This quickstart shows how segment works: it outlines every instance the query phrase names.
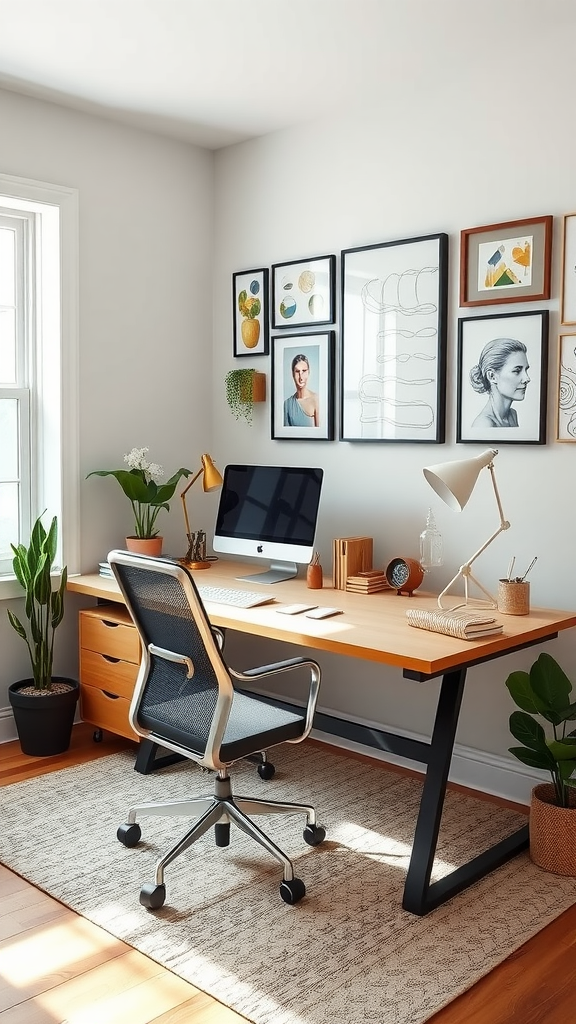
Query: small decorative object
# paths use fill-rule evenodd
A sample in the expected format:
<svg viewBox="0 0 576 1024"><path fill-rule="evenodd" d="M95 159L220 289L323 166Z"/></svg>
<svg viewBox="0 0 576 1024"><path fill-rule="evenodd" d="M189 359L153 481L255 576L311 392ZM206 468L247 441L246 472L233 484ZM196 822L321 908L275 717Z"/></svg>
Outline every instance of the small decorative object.
<svg viewBox="0 0 576 1024"><path fill-rule="evenodd" d="M502 614L519 615L527 615L530 611L530 583L525 581L519 580L500 579L498 586L498 609Z"/></svg>
<svg viewBox="0 0 576 1024"><path fill-rule="evenodd" d="M305 260L298 260L272 266L272 325L273 329L290 328L334 323L335 318L335 274L336 258L334 254Z"/></svg>
<svg viewBox="0 0 576 1024"><path fill-rule="evenodd" d="M391 560L386 569L386 578L391 588L396 590L398 596L405 593L411 596L414 591L420 587L424 578L424 571L421 565L416 559L398 557Z"/></svg>
<svg viewBox="0 0 576 1024"><path fill-rule="evenodd" d="M434 516L431 508L429 508L427 515L425 528L420 535L420 563L425 573L432 568L443 565L443 545L442 536L437 528Z"/></svg>
<svg viewBox="0 0 576 1024"><path fill-rule="evenodd" d="M268 317L268 287L269 272L266 268L233 273L233 313L234 335L234 356L267 355L269 348Z"/></svg>
<svg viewBox="0 0 576 1024"><path fill-rule="evenodd" d="M133 449L123 457L129 468L109 471L93 471L86 476L111 476L115 478L130 501L135 521L135 538L140 541L154 539L160 540L160 550L155 551L156 555L161 553L161 539L155 525L157 517L161 509L169 510L169 503L182 476L187 477L191 475L190 469L181 468L164 484L159 483L165 473L162 466L148 461L146 457L149 447ZM132 537L127 537L127 543L131 541Z"/></svg>
<svg viewBox="0 0 576 1024"><path fill-rule="evenodd" d="M8 688L9 701L13 709L16 726L23 753L33 756L50 756L68 749L79 690L77 681L53 676L54 635L64 616L64 598L67 580L67 567L62 569L57 589L53 590L51 575L57 547L57 518L53 518L47 533L39 517L33 526L29 547L12 545L14 574L24 590L26 598L25 613L28 620L27 628L11 609L7 610L9 621L28 648L33 677L13 683Z"/></svg>
<svg viewBox="0 0 576 1024"><path fill-rule="evenodd" d="M266 375L251 368L236 368L226 373L225 382L226 399L232 413L236 419L244 418L250 426L253 420L253 404L264 402L266 398Z"/></svg>
<svg viewBox="0 0 576 1024"><path fill-rule="evenodd" d="M382 591L391 589L385 574L385 570L374 569L361 572L347 577L345 589L349 592L367 594L377 593Z"/></svg>
<svg viewBox="0 0 576 1024"><path fill-rule="evenodd" d="M500 518L500 524L491 536L482 545L461 567L438 597L438 606L444 609L443 600L453 585L462 577L464 584L464 605L469 604L469 580L488 598L488 607L497 608L497 603L494 598L471 573L471 565L499 535L510 527L510 523L505 519L495 477L493 461L499 451L491 448L474 457L424 468L423 473L429 484L448 506L456 511L462 511L467 503L474 489L477 479L483 468L487 468L490 472L493 490Z"/></svg>
<svg viewBox="0 0 576 1024"><path fill-rule="evenodd" d="M509 748L510 752L524 764L548 772L552 780L551 784L538 785L533 789L530 816L530 854L533 861L546 870L563 875L576 876L576 736L576 729L569 730L576 713L576 703L571 701L572 683L552 656L543 651L532 665L529 672L515 671L508 676L505 684L512 698L521 710L512 713L509 721L511 733L523 746ZM551 727L548 736L538 720L539 716Z"/></svg>
<svg viewBox="0 0 576 1024"><path fill-rule="evenodd" d="M516 313L494 314L458 319L457 442L467 443L546 444L549 310L537 310Z"/></svg>
<svg viewBox="0 0 576 1024"><path fill-rule="evenodd" d="M335 331L273 337L272 366L272 439L289 439L332 440L334 435L334 368Z"/></svg>
<svg viewBox="0 0 576 1024"><path fill-rule="evenodd" d="M307 568L306 580L307 582L307 587L311 589L321 589L323 586L323 572L322 567L319 561L319 553L315 551L312 559Z"/></svg>
<svg viewBox="0 0 576 1024"><path fill-rule="evenodd" d="M342 320L341 397L340 438L347 441L443 443L445 435L445 397L448 273L448 234L443 233L343 250L341 255L343 303Z"/></svg>
<svg viewBox="0 0 576 1024"><path fill-rule="evenodd" d="M576 333L560 335L559 342L559 356L557 402L557 429L556 440L560 442L576 442Z"/></svg>
<svg viewBox="0 0 576 1024"><path fill-rule="evenodd" d="M460 307L490 304L548 299L550 294L552 235L553 218L549 215L467 229L461 232L460 269Z"/></svg>

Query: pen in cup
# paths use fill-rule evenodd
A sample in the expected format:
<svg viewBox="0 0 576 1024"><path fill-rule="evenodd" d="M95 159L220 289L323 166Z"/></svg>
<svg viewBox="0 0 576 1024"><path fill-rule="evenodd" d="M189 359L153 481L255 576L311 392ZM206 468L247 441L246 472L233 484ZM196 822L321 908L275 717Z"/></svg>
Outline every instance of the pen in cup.
<svg viewBox="0 0 576 1024"><path fill-rule="evenodd" d="M510 562L506 579L509 583L512 579L512 573L515 562L515 556L513 556Z"/></svg>
<svg viewBox="0 0 576 1024"><path fill-rule="evenodd" d="M528 574L534 565L537 560L537 556L535 556L522 577L517 577L516 580L518 582L524 582Z"/></svg>

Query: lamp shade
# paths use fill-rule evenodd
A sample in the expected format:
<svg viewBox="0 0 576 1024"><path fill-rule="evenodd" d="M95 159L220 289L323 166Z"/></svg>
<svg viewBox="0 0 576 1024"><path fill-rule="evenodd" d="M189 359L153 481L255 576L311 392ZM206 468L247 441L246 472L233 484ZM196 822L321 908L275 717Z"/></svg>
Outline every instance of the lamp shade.
<svg viewBox="0 0 576 1024"><path fill-rule="evenodd" d="M498 453L496 449L488 449L479 455L468 459L434 465L423 469L424 475L429 484L448 506L457 512L463 510L471 495L481 470L489 465Z"/></svg>
<svg viewBox="0 0 576 1024"><path fill-rule="evenodd" d="M209 454L203 454L201 458L203 473L203 489L206 493L217 489L221 486L223 481L220 473L214 464Z"/></svg>

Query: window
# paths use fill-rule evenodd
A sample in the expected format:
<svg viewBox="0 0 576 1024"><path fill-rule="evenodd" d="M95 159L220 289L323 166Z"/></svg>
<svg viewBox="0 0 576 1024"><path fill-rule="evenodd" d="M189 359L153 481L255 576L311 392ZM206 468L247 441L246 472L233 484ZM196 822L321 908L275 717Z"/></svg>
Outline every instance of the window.
<svg viewBox="0 0 576 1024"><path fill-rule="evenodd" d="M77 287L77 194L75 190L0 175L0 438L0 596L10 596L17 591L7 583L12 574L10 542L28 542L32 522L46 509L46 526L53 515L59 516L59 564L67 563L70 572L79 570L78 476Z"/></svg>

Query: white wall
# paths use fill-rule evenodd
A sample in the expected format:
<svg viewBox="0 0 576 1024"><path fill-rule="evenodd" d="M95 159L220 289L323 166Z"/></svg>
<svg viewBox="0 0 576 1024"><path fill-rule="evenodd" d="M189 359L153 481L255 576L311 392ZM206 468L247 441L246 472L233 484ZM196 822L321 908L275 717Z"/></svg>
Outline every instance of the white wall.
<svg viewBox="0 0 576 1024"><path fill-rule="evenodd" d="M113 469L123 465L123 454L134 446L150 445L150 457L164 466L168 478L180 466L196 467L201 453L210 447L210 424L213 155L208 151L0 89L1 172L69 186L79 190L79 225L81 558L83 571L92 571L112 547L124 545L125 535L133 532L130 505L113 479L85 478L92 469ZM0 709L7 704L7 685L30 672L25 648L9 626L3 601L0 607ZM76 602L69 596L69 611L57 637L56 670L77 677ZM161 512L158 521L168 551L185 550L184 526L177 492L170 513ZM7 708L0 715L7 724Z"/></svg>
<svg viewBox="0 0 576 1024"><path fill-rule="evenodd" d="M281 132L216 153L215 309L215 419L213 451L221 464L234 461L321 465L326 469L318 542L324 569L330 571L332 537L363 533L375 537L375 565L384 565L395 555L418 556L418 539L430 503L444 538L445 566L430 575L430 589L442 589L462 562L497 527L498 517L488 475L480 480L467 508L457 515L439 501L423 479L422 466L471 455L488 446L455 445L457 316L543 308L551 310L548 401L548 443L545 447L500 445L496 472L506 516L512 525L475 564L476 575L493 591L514 554L517 568L527 567L535 553L539 559L531 574L532 603L571 610L576 606L576 547L573 543L576 445L554 443L561 230L561 215L576 209L576 142L570 129L573 101L571 36L549 35L525 41L506 66L485 52L481 60L460 64L456 77L444 66L435 81L418 82L417 55L406 54L406 72L395 95L369 95L362 106L328 120ZM232 364L230 282L233 271L334 252L354 246L441 232L450 235L450 273L446 445L270 441L270 406L257 410L253 428L234 422L225 406L222 379ZM553 213L554 219L552 300L466 310L458 309L459 237L460 229ZM417 684L402 680L399 672L341 659L321 659L326 667L321 703L359 717L418 732L428 731L438 683ZM470 671L459 733L461 744L499 758L512 742L508 731L509 699L502 682L512 668L529 666L541 647ZM547 647L576 679L574 636L571 632ZM258 644L237 643L246 664L260 653ZM270 372L269 357L237 363ZM466 46L463 32L454 47Z"/></svg>

